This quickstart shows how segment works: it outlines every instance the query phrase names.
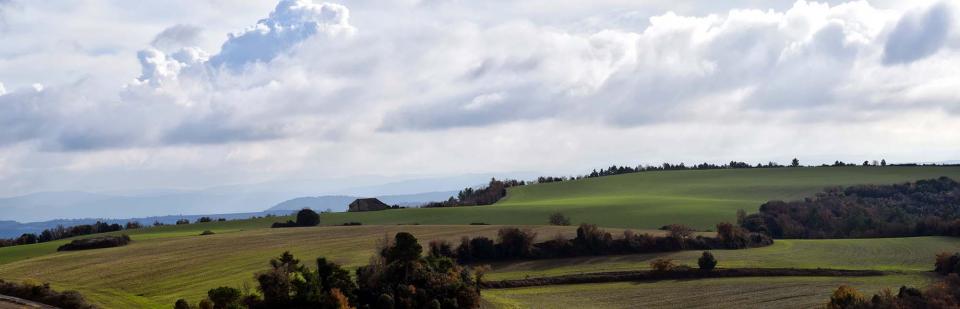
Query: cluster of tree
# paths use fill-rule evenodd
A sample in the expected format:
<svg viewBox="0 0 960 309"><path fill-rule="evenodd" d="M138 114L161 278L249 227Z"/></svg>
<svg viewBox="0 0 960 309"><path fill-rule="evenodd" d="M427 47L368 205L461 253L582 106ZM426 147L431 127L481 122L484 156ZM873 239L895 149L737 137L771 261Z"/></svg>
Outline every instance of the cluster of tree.
<svg viewBox="0 0 960 309"><path fill-rule="evenodd" d="M92 309L96 307L88 303L82 295L75 291L67 291L59 292L54 290L46 283L41 285L29 283L17 283L5 281L0 278L0 295L4 295L32 301L64 309Z"/></svg>
<svg viewBox="0 0 960 309"><path fill-rule="evenodd" d="M955 308L960 307L960 277L958 273L960 269L956 264L960 259L960 253L942 253L937 255L935 263L935 272L946 276L923 290L910 287L902 286L895 295L890 289L884 289L878 294L873 295L869 300L854 288L844 285L835 290L827 304L827 308L836 309L875 309L898 308Z"/></svg>
<svg viewBox="0 0 960 309"><path fill-rule="evenodd" d="M758 213L747 216L738 215L741 226L752 232L761 232L776 238L844 238L926 236L933 235L960 236L960 184L949 178L943 177L937 179L923 180L912 183L888 185L861 185L842 188L829 188L812 198L792 202L771 201L762 205Z"/></svg>
<svg viewBox="0 0 960 309"><path fill-rule="evenodd" d="M765 164L759 163L752 165L744 162L736 161L732 161L725 164L702 163L688 166L684 163L675 164L669 163L664 163L658 166L650 165L645 166L639 165L635 167L614 165L607 168L598 170L594 169L590 174L583 176L587 178L591 178L616 175L641 172L654 171L687 170L729 169L754 168L777 168L786 167L775 162L769 162ZM799 161L795 158L791 167L799 167Z"/></svg>
<svg viewBox="0 0 960 309"><path fill-rule="evenodd" d="M612 234L590 224L582 224L577 230L577 236L572 239L559 235L549 241L535 243L536 233L529 230L514 228L504 228L500 229L496 240L481 236L472 238L464 237L456 248L448 241L434 241L429 244L431 255L444 256L456 259L462 263L468 263L520 259L534 259L602 255L665 252L685 250L735 249L766 246L772 244L772 239L765 235L756 233L750 233L732 224L722 222L718 227L718 237L693 236L692 230L681 225L676 225L667 236L655 236L648 234L638 234L629 230L624 231L621 237L614 238Z"/></svg>
<svg viewBox="0 0 960 309"><path fill-rule="evenodd" d="M17 238L9 239L0 239L0 247L31 244L47 242L62 239L78 236L118 231L122 230L123 226L116 224L109 224L105 222L98 221L93 224L88 224L65 227L59 224L57 227L43 230L39 235L32 233L26 233ZM127 223L128 229L132 223Z"/></svg>
<svg viewBox="0 0 960 309"><path fill-rule="evenodd" d="M487 186L479 189L467 188L460 190L457 197L452 197L446 201L438 202L432 202L422 206L425 208L448 207L492 205L507 195L507 188L526 185L527 182L515 180L503 180L491 179Z"/></svg>
<svg viewBox="0 0 960 309"><path fill-rule="evenodd" d="M213 218L205 216L199 218L194 222L197 223L204 223L213 222L214 220ZM224 218L217 218L216 221L219 222L223 222L227 220Z"/></svg>
<svg viewBox="0 0 960 309"><path fill-rule="evenodd" d="M60 246L57 250L60 251L68 251L83 250L105 248L115 247L127 245L131 240L128 235L121 235L119 236L102 236L91 238L73 240L69 243Z"/></svg>
<svg viewBox="0 0 960 309"><path fill-rule="evenodd" d="M483 269L470 269L461 266L449 258L437 256L422 256L422 247L413 235L401 232L378 249L376 257L367 265L357 269L355 281L344 268L321 257L317 259L316 270L311 269L302 264L288 252L270 261L270 269L255 275L259 293L255 294L228 287L215 288L208 291L208 297L198 304L200 308L450 308L480 308L480 283ZM175 303L174 309L196 308L182 298Z"/></svg>
<svg viewBox="0 0 960 309"><path fill-rule="evenodd" d="M296 221L290 220L286 222L276 222L272 224L272 228L299 227L305 227L316 226L320 224L319 214L309 208L305 208L297 212L296 217Z"/></svg>

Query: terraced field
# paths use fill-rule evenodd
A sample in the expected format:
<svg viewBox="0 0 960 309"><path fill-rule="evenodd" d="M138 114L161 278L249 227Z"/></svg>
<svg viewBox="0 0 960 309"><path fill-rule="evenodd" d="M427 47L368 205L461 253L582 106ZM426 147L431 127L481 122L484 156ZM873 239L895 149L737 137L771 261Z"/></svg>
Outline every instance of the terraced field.
<svg viewBox="0 0 960 309"><path fill-rule="evenodd" d="M895 292L900 285L925 286L932 278L926 275L895 275L876 278L796 277L742 278L662 281L656 282L629 282L551 286L483 291L484 308L698 308L716 308L721 305L725 308L822 308L833 291L840 285L845 284L856 288L865 294L871 295L889 287Z"/></svg>

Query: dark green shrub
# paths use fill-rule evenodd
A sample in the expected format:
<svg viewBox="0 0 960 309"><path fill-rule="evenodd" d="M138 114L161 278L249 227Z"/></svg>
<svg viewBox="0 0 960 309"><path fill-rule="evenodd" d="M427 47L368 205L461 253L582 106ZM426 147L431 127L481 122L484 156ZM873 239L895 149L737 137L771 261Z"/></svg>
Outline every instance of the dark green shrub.
<svg viewBox="0 0 960 309"><path fill-rule="evenodd" d="M296 220L297 225L300 226L307 227L312 226L316 226L320 224L319 214L310 209L305 208L301 210L297 213Z"/></svg>
<svg viewBox="0 0 960 309"><path fill-rule="evenodd" d="M213 309L226 309L238 305L241 295L241 291L237 289L229 287L218 287L208 291L208 297L213 303Z"/></svg>
<svg viewBox="0 0 960 309"><path fill-rule="evenodd" d="M714 269L717 264L717 261L710 251L704 251L701 256L698 260L698 265L701 270L706 271L710 271Z"/></svg>
<svg viewBox="0 0 960 309"><path fill-rule="evenodd" d="M174 309L191 309L191 307L188 301L184 299L179 299L175 302Z"/></svg>
<svg viewBox="0 0 960 309"><path fill-rule="evenodd" d="M199 235L203 236L208 235L213 235L216 233L210 230L205 230Z"/></svg>

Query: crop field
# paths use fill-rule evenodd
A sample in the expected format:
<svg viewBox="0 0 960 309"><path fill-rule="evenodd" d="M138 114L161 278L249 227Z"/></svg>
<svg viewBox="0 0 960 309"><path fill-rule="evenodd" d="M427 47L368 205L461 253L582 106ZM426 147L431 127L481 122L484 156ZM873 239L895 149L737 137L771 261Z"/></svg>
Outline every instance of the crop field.
<svg viewBox="0 0 960 309"><path fill-rule="evenodd" d="M511 188L507 197L493 206L438 209L409 209L359 213L335 213L322 215L326 223L337 224L353 221L369 224L465 224L480 222L492 224L531 225L546 224L549 214L559 210L569 216L574 223L591 223L606 227L645 229L655 229L670 223L682 223L701 229L712 229L719 221L735 221L736 210L756 211L763 202L778 199L800 199L831 186L859 184L887 184L946 176L960 180L960 167L817 167L810 168L744 169L647 172Z"/></svg>
<svg viewBox="0 0 960 309"><path fill-rule="evenodd" d="M892 275L880 277L857 278L817 277L790 277L740 278L660 281L656 282L630 282L566 285L492 290L483 290L484 308L716 308L720 304L727 308L822 308L838 285L845 284L856 288L866 295L871 295L889 287L895 292L900 285L923 286L933 279L928 275Z"/></svg>

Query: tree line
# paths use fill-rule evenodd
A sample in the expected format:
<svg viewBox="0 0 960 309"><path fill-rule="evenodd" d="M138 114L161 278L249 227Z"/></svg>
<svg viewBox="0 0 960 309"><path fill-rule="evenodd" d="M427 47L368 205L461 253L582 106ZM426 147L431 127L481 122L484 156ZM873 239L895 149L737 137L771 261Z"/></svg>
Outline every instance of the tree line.
<svg viewBox="0 0 960 309"><path fill-rule="evenodd" d="M0 239L0 247L41 243L80 236L143 228L144 226L138 221L130 221L123 225L115 223L110 223L98 221L92 224L83 224L66 227L62 225L58 225L53 228L45 229L39 233L25 233L18 237L6 239ZM199 217L194 223L203 223L216 221L222 222L227 220L224 218ZM190 224L190 221L186 219L180 219L176 221L176 225ZM154 221L153 226L163 226L164 224L158 221Z"/></svg>
<svg viewBox="0 0 960 309"><path fill-rule="evenodd" d="M433 202L420 206L426 208L449 207L492 205L507 195L507 188L526 185L526 181L510 180L499 180L492 178L488 184L482 188L476 189L469 187L459 191L457 197L450 197L447 201Z"/></svg>
<svg viewBox="0 0 960 309"><path fill-rule="evenodd" d="M354 279L346 269L321 257L316 260L315 270L306 266L287 251L279 257L270 260L268 269L254 275L258 293L227 287L219 287L208 291L207 298L202 300L195 306L185 299L178 300L174 305L174 309L210 308L392 308L480 308L480 284L485 268L464 267L447 257L431 255L423 256L423 248L412 234L400 232L392 239L385 239L376 250L376 255L368 264L357 269Z"/></svg>
<svg viewBox="0 0 960 309"><path fill-rule="evenodd" d="M770 201L761 205L758 213L747 216L743 213L738 213L739 225L752 232L764 233L775 238L855 238L923 236L939 235L944 236L960 236L960 184L946 176L935 179L923 180L909 183L886 185L860 185L824 189L814 197L790 202Z"/></svg>
<svg viewBox="0 0 960 309"><path fill-rule="evenodd" d="M555 238L541 242L535 242L537 234L531 230L512 227L501 228L495 240L484 236L463 237L457 247L448 241L438 240L429 243L429 252L433 255L449 257L463 263L488 262L521 259L536 259L640 253L663 252L686 250L737 249L766 246L772 244L773 240L764 234L752 233L732 224L722 223L717 225L717 237L694 236L691 228L681 225L671 225L667 236L656 236L645 233L639 234L629 230L624 231L621 236L616 237L592 224L582 224L577 230L577 237L570 239L558 234Z"/></svg>

